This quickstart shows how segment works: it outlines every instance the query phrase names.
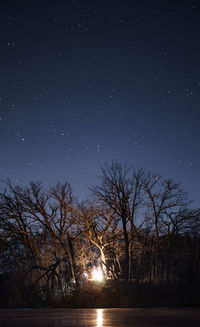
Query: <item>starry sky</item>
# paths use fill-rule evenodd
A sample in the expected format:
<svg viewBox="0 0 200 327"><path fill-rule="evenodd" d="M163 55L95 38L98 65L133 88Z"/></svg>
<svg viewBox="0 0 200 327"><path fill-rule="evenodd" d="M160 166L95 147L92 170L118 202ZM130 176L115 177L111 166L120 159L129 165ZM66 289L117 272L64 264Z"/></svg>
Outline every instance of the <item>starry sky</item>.
<svg viewBox="0 0 200 327"><path fill-rule="evenodd" d="M67 181L71 183L75 194L82 200L89 192L87 187L94 186L98 182L99 165L115 159L132 164L135 168L142 167L180 182L196 206L200 205L199 195L200 175L200 107L200 1L158 0L113 0L89 1L85 0L47 1L8 1L0 3L0 180L10 179L16 184L25 185L32 181L40 181L45 185L51 185L59 181Z"/></svg>

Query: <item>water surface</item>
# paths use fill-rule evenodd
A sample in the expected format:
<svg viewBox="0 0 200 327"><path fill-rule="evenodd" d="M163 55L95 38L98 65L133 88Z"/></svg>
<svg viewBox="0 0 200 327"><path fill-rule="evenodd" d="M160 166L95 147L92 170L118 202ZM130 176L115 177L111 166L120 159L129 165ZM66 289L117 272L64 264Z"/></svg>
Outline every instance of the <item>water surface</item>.
<svg viewBox="0 0 200 327"><path fill-rule="evenodd" d="M135 309L63 309L37 310L39 309L33 310L29 309L25 310L0 310L0 326L3 327L77 327L130 327L147 327L171 326L178 327L193 327L200 326L200 309L179 309L157 308L140 309Z"/></svg>

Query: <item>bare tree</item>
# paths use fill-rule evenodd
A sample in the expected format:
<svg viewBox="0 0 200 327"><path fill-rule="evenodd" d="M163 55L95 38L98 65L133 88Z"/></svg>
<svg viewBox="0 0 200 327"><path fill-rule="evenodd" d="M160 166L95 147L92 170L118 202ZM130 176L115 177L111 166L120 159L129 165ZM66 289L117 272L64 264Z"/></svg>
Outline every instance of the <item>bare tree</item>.
<svg viewBox="0 0 200 327"><path fill-rule="evenodd" d="M165 179L160 175L148 172L146 175L143 186L146 197L146 227L151 230L151 234L155 240L151 243L152 247L151 254L152 261L151 262L152 267L151 271L153 274L153 279L163 279L163 274L166 273L166 279L169 279L170 257L170 252L174 238L184 220L181 214L189 204L185 193L179 184L175 183L171 178Z"/></svg>
<svg viewBox="0 0 200 327"><path fill-rule="evenodd" d="M74 242L78 237L74 218L75 214L75 207L71 187L68 183L62 184L58 184L47 191L43 190L40 183L31 183L29 187L23 188L13 187L9 181L7 184L7 190L0 195L1 203L0 207L1 221L1 232L2 230L1 240L8 245L12 256L18 265L23 264L23 269L29 272L35 280L32 285L39 287L49 295L54 291L58 285L64 295L65 284L73 277L78 285L78 272L75 259Z"/></svg>
<svg viewBox="0 0 200 327"><path fill-rule="evenodd" d="M141 169L136 171L131 167L129 167L125 164L119 163L118 161L114 161L110 165L106 164L101 168L100 185L93 188L92 190L95 196L98 200L102 204L106 205L116 216L118 220L119 225L122 226L125 249L124 276L125 281L128 281L130 278L130 240L133 240L134 235L139 240L139 232L137 222L138 224L136 213L140 206L142 201L141 196L141 190L144 171Z"/></svg>
<svg viewBox="0 0 200 327"><path fill-rule="evenodd" d="M115 216L111 215L110 211L106 209L99 206L95 206L90 204L85 204L80 206L79 211L79 224L80 228L84 231L84 233L91 243L97 247L100 253L101 263L102 269L106 278L108 270L114 274L114 273L110 266L108 265L106 257L106 253L109 246L115 236L117 231L116 228L116 223Z"/></svg>

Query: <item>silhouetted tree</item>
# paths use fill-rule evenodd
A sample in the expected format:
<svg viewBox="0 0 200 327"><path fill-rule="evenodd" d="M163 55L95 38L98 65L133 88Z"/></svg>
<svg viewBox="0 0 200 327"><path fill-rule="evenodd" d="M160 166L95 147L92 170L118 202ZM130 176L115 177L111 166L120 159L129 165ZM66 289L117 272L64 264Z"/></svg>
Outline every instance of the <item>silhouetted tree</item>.
<svg viewBox="0 0 200 327"><path fill-rule="evenodd" d="M9 251L10 260L15 260L16 264L20 268L22 266L23 270L31 276L33 288L38 287L45 294L49 296L59 287L63 294L65 293L66 283L73 277L78 285L78 272L76 262L74 247L74 242L78 236L76 232L74 202L71 187L68 183L62 184L58 184L47 191L43 191L40 183L31 183L29 187L25 188L13 187L9 181L6 189L0 196L1 234L1 242L7 245L7 251Z"/></svg>

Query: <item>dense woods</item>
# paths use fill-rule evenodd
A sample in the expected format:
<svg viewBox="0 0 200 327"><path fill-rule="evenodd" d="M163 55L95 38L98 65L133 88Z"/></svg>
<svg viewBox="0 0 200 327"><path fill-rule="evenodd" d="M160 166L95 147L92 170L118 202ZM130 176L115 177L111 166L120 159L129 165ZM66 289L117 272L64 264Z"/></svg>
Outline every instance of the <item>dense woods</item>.
<svg viewBox="0 0 200 327"><path fill-rule="evenodd" d="M6 181L4 189L0 195L0 306L40 306L44 305L81 306L110 306L200 304L199 296L200 286L200 209L194 209L181 187L170 178L165 179L161 176L114 161L110 164L106 164L102 167L98 185L91 189L91 198L83 203L78 203L73 194L71 186L68 182L44 189L40 183L32 183L27 187L14 186L10 181ZM102 272L103 278L102 282L92 280L91 275L94 268Z"/></svg>

